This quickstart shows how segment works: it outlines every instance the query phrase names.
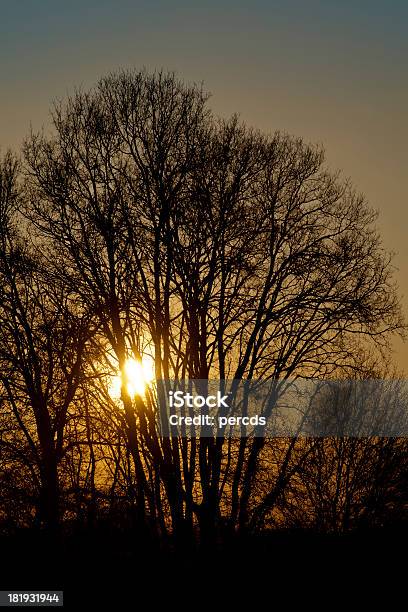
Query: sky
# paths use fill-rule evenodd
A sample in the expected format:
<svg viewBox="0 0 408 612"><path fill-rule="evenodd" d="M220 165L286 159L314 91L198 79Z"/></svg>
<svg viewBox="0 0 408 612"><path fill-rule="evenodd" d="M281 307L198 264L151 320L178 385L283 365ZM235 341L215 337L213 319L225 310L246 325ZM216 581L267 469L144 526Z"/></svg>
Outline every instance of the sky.
<svg viewBox="0 0 408 612"><path fill-rule="evenodd" d="M408 4L405 0L327 0L269 1L253 0L246 2L219 0L192 1L120 0L21 0L13 3L2 3L0 15L0 146L17 148L32 126L35 131L48 124L51 101L63 98L77 86L90 87L104 74L122 68L169 69L188 82L201 82L212 95L210 104L214 112L225 117L237 111L247 123L268 132L281 130L324 145L328 165L350 179L380 214L378 224L386 248L395 253L396 278L400 287L404 312L408 320ZM396 364L408 372L408 344L396 341L394 347Z"/></svg>

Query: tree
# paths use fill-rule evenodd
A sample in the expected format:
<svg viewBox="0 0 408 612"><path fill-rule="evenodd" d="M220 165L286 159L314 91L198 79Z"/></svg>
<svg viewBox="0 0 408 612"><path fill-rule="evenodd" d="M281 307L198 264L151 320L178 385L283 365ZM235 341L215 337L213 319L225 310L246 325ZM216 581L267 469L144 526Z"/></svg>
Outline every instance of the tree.
<svg viewBox="0 0 408 612"><path fill-rule="evenodd" d="M336 380L315 384L316 392L311 400L310 413L312 420L309 436L280 441L264 452L261 461L262 468L258 470L254 508L251 517L251 528L258 530L267 525L313 529L322 533L333 532L341 533L360 528L377 528L402 522L406 517L406 499L405 486L407 470L407 447L404 435L407 425L408 401L405 382L394 372L382 367L374 367L356 359L360 366L352 379L347 372L339 372Z"/></svg>
<svg viewBox="0 0 408 612"><path fill-rule="evenodd" d="M9 152L0 165L0 277L1 281L0 304L0 382L4 429L2 433L2 445L10 450L12 457L20 448L20 453L31 474L33 487L39 489L38 520L50 528L56 528L59 520L59 497L58 466L64 451L64 436L68 413L75 396L82 370L82 361L87 333L87 319L73 308L72 297L64 286L44 269L27 241L26 232L20 230L21 220L18 215L20 193L18 183L19 163ZM16 426L24 443L16 441L14 433ZM14 422L14 429L9 430L10 422Z"/></svg>
<svg viewBox="0 0 408 612"><path fill-rule="evenodd" d="M127 444L134 464L139 525L144 525L148 517L155 525L167 503L174 532L184 539L197 520L204 539L213 540L217 526L227 520L231 528L248 529L252 497L265 437L243 438L237 442L224 438L161 436L157 424L164 407L163 394L130 397L126 377L126 360L148 351L154 358L156 380L198 378L204 391L211 378L282 380L292 377L324 377L351 363L356 342L373 341L384 348L391 333L400 332L403 326L390 261L374 228L375 214L350 184L325 168L323 150L277 132L269 138L242 125L236 117L225 121L213 117L207 107L207 97L198 86L188 87L171 74L141 72L112 74L87 93L79 92L53 109L54 135L30 135L24 147L26 170L24 213L44 254L47 268L75 298L78 310L91 312L101 353L112 353L122 377L122 400Z"/></svg>

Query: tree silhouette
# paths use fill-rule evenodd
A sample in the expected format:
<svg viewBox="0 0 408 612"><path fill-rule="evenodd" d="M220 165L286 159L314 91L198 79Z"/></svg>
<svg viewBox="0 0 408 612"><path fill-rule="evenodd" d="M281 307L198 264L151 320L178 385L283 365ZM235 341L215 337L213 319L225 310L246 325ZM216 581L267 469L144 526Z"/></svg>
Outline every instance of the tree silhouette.
<svg viewBox="0 0 408 612"><path fill-rule="evenodd" d="M1 291L0 314L0 354L4 433L2 444L12 455L16 453L30 472L30 486L39 489L38 520L54 528L58 522L58 465L63 452L65 429L68 411L73 400L80 380L81 366L88 326L72 307L72 298L66 288L42 268L42 263L19 230L18 206L20 197L18 183L18 164L11 154L7 154L0 169L0 190L1 240L0 263ZM22 435L24 446L19 445L13 430L16 426Z"/></svg>
<svg viewBox="0 0 408 612"><path fill-rule="evenodd" d="M21 186L17 189L17 163L8 155L1 168L2 244L1 345L3 401L18 432L19 449L39 483L45 522L52 523L68 512L67 491L87 490L72 510L79 515L83 503L102 513L120 499L129 506L137 531L165 537L171 532L180 545L190 543L197 528L202 542L212 544L221 529L245 531L258 528L265 516L297 479L299 504L303 501L305 479L321 478L309 462L328 445L331 453L337 453L337 445L258 437L162 436L158 417L165 413L165 385L133 397L126 383L127 359L141 360L147 353L153 358L156 380L199 380L203 393L212 379L277 381L300 377L313 378L336 377L339 370L354 371L356 347L369 344L385 351L391 333L401 333L403 326L390 260L373 225L377 216L350 184L326 168L322 149L281 133L266 136L243 125L236 116L224 121L214 117L207 106L208 96L197 86L187 86L170 73L123 72L103 78L92 91L76 93L53 109L53 134L31 134L24 144ZM120 401L112 398L108 390L110 378L119 372L122 380ZM274 457L274 493L263 473ZM63 482L65 501L58 501L58 481ZM371 445L370 452L380 452L381 445Z"/></svg>

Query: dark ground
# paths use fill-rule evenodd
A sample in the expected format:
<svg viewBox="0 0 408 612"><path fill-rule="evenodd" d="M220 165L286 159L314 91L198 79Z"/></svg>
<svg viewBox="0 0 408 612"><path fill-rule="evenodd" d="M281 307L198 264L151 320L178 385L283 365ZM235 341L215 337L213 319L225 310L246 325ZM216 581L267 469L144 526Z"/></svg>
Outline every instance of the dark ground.
<svg viewBox="0 0 408 612"><path fill-rule="evenodd" d="M113 610L131 610L173 606L181 610L194 608L199 604L213 612L221 607L226 609L246 601L251 601L251 609L263 608L284 610L298 602L314 606L320 604L330 610L334 604L350 607L359 591L365 602L385 596L387 601L386 610L395 609L391 600L405 584L408 534L405 528L354 533L340 536L326 536L302 532L264 534L255 538L234 541L208 552L177 553L161 551L151 545L142 551L136 538L127 533L102 530L66 536L57 543L38 533L25 531L0 538L1 554L0 590L64 590L64 609L97 609L103 605Z"/></svg>

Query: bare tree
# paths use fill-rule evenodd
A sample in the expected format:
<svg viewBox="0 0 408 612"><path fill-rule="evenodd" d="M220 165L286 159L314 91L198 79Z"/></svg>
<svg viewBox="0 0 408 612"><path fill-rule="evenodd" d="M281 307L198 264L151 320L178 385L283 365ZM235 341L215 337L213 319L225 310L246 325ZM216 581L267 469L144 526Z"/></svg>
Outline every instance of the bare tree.
<svg viewBox="0 0 408 612"><path fill-rule="evenodd" d="M168 506L174 533L191 534L196 521L204 539L211 541L218 525L227 520L231 528L248 529L255 482L265 444L265 437L243 438L236 443L226 438L161 436L157 417L165 411L162 393L131 397L126 386L126 360L148 351L153 356L156 380L199 379L204 390L210 378L282 380L292 377L324 377L352 363L356 342L372 341L385 348L389 335L403 328L390 261L374 228L376 215L350 184L325 168L323 150L279 133L267 137L242 125L236 117L224 122L213 117L207 108L207 97L199 87L184 85L172 75L139 73L111 74L88 93L79 92L54 109L54 136L31 135L24 147L26 171L24 212L51 271L75 298L79 312L92 312L100 353L112 353L122 377L122 402L127 446L133 461L139 522L163 523L163 508ZM273 408L272 403L264 409L267 416Z"/></svg>
<svg viewBox="0 0 408 612"><path fill-rule="evenodd" d="M41 266L41 262L27 242L24 230L20 231L22 220L17 211L19 203L18 172L18 162L8 153L0 166L0 275L1 281L0 304L0 374L3 417L3 422L6 428L2 435L2 444L15 450L17 442L14 435L11 439L7 428L12 423L21 436L24 450L21 455L32 476L32 486L39 488L38 519L49 527L56 527L59 519L58 505L59 501L58 466L64 450L64 435L68 412L75 395L80 379L87 327L86 319L73 310L72 297L66 287L55 281Z"/></svg>

